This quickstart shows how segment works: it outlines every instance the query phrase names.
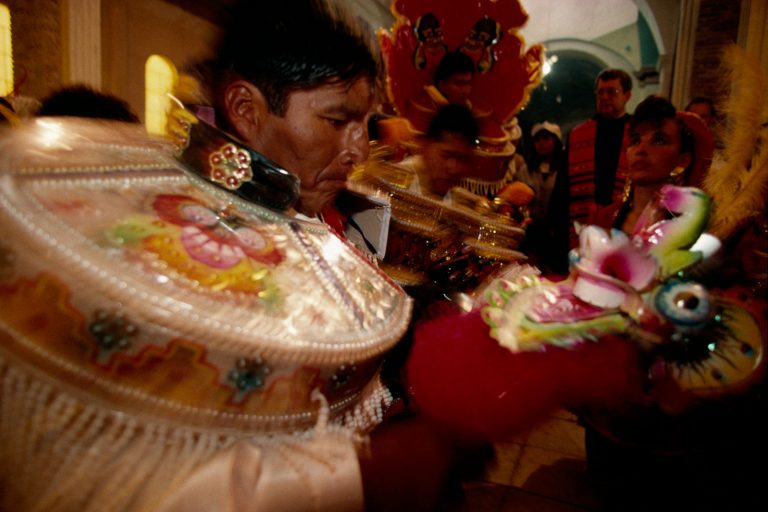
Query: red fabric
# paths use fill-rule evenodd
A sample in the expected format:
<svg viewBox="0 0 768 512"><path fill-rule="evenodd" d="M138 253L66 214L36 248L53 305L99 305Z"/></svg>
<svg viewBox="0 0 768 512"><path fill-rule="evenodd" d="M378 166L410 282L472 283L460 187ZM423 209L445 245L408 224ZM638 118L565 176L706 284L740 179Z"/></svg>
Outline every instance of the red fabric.
<svg viewBox="0 0 768 512"><path fill-rule="evenodd" d="M590 216L588 224L597 226L607 230L611 229L624 202L615 202L609 205L602 207L597 210Z"/></svg>
<svg viewBox="0 0 768 512"><path fill-rule="evenodd" d="M569 191L569 216L568 220L570 237L570 248L578 247L578 237L574 229L574 221L587 225L589 217L593 215L598 206L595 202L595 144L598 122L594 119L589 119L573 128L569 137L568 169ZM614 202L620 201L626 179L628 166L626 152L629 142L626 124L619 156L613 190L613 198Z"/></svg>
<svg viewBox="0 0 768 512"><path fill-rule="evenodd" d="M331 227L331 228L342 240L346 240L345 230L346 226L346 217L337 209L335 205L331 204L323 208L321 212L322 220Z"/></svg>
<svg viewBox="0 0 768 512"><path fill-rule="evenodd" d="M641 380L635 346L616 338L606 338L599 343L586 342L576 349L548 348L543 352L514 353L502 347L488 335L489 329L478 312L425 321L416 328L413 347L406 368L408 389L415 408L433 421L457 435L471 439L494 440L508 439L526 430L558 408L609 405L639 393Z"/></svg>
<svg viewBox="0 0 768 512"><path fill-rule="evenodd" d="M695 143L694 160L690 173L687 177L686 185L701 188L705 177L713 159L715 144L714 137L711 130L698 115L688 112L677 112L677 118L682 120L690 132L694 135Z"/></svg>

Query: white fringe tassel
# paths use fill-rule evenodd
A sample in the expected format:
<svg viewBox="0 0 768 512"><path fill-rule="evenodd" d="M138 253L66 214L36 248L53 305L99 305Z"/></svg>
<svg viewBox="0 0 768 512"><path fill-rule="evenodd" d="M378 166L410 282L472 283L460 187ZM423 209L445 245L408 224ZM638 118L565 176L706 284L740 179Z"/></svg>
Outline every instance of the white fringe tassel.
<svg viewBox="0 0 768 512"><path fill-rule="evenodd" d="M10 364L0 357L0 504L0 510L54 512L127 511L136 512L151 511L190 474L195 467L235 441L234 437L134 417L91 404L65 393Z"/></svg>

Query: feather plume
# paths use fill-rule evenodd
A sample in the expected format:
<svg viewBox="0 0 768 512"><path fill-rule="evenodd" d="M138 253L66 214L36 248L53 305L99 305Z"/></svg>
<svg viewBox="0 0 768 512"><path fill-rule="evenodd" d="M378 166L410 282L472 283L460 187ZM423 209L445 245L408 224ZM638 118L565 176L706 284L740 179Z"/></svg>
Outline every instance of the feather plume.
<svg viewBox="0 0 768 512"><path fill-rule="evenodd" d="M727 119L723 150L716 156L702 186L714 198L714 210L710 219L709 232L721 238L726 238L742 226L750 219L761 213L765 207L766 189L768 185L768 91L767 77L755 58L736 45L732 45L724 51L723 66L723 78L730 90L729 97L721 107Z"/></svg>

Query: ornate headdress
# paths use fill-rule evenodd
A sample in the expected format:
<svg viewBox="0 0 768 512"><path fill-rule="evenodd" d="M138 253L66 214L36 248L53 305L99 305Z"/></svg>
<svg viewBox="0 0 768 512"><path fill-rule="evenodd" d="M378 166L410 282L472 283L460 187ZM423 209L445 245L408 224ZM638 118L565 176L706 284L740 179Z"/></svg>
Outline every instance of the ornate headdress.
<svg viewBox="0 0 768 512"><path fill-rule="evenodd" d="M511 267L506 276L492 282L471 313L432 320L418 327L407 374L414 399L424 413L463 433L499 438L518 432L564 402L572 406L609 405L649 393L665 405L693 402L747 390L764 376L766 356L765 304L743 288L719 289L698 278L698 272L719 248L718 240L704 232L710 212L710 198L699 189L666 186L657 200L647 207L631 238L616 230L610 233L591 225L581 232L579 255L568 278L558 283L542 279L536 269L525 266Z"/></svg>
<svg viewBox="0 0 768 512"><path fill-rule="evenodd" d="M259 197L267 183L243 190L238 186L265 171L281 174L234 140L195 134L190 147L202 164L191 170L174 158L169 144L148 138L139 126L50 117L3 130L0 146L0 417L0 480L4 481L3 504L18 510L157 510L160 499L177 488L196 466L242 440L306 431L327 417L329 426L348 432L373 426L392 397L376 377L380 357L403 335L410 317L410 298L324 225L299 221L243 199ZM292 187L288 185L280 199L290 199Z"/></svg>
<svg viewBox="0 0 768 512"><path fill-rule="evenodd" d="M476 2L451 3L440 0L394 0L391 7L397 19L390 32L380 31L379 38L387 69L389 98L398 114L407 117L418 131L424 131L429 118L440 103L446 101L433 86L433 74L442 57L450 51L458 51L469 56L475 65L470 102L480 125L480 150L492 154L510 154L514 151L509 144L514 135L507 129L515 115L528 101L530 92L540 83L544 47L537 44L524 51L524 40L516 31L527 21L528 16L518 0L480 0Z"/></svg>

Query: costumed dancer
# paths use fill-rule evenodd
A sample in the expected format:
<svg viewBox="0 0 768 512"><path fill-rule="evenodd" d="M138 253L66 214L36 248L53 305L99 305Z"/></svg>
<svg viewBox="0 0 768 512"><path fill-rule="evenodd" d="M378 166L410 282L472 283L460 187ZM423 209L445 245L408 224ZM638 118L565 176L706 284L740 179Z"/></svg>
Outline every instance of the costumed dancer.
<svg viewBox="0 0 768 512"><path fill-rule="evenodd" d="M425 133L431 119L441 106L458 103L470 109L477 120L479 131L475 174L464 178L463 185L473 193L491 199L501 196L502 188L511 181L515 165L525 165L520 156L515 157L515 141L522 135L514 115L527 103L531 91L540 83L543 60L543 45L534 45L524 51L524 41L517 31L527 20L528 16L518 1L498 2L487 0L453 6L434 0L395 0L391 6L397 20L390 31L380 30L379 37L387 72L388 100L394 112L406 118L417 132ZM427 18L439 27L441 45L449 52L435 57L431 65L419 66L412 59L413 53L419 54L418 27Z"/></svg>
<svg viewBox="0 0 768 512"><path fill-rule="evenodd" d="M0 437L0 508L22 511L362 510L431 509L438 501L453 454L435 430L411 417L376 429L394 398L378 374L382 356L395 345L409 326L411 299L317 217L341 189L352 166L367 157L366 125L378 72L377 57L349 24L332 15L323 3L307 0L268 3L237 3L210 66L210 104L195 114L177 108L171 115L176 146L149 138L140 127L103 121L48 118L5 129L2 135L0 205Z"/></svg>
<svg viewBox="0 0 768 512"><path fill-rule="evenodd" d="M740 49L733 48L727 62L734 68L729 113L736 116L728 161L716 158L704 183L715 202L700 189L663 184L627 233L590 226L580 231L580 245L573 255L569 278L556 283L541 278L536 268L512 266L506 276L493 282L469 312L427 321L418 326L405 373L412 405L417 410L463 435L500 441L527 428L556 408L564 406L579 412L586 426L588 468L608 506L666 509L749 509L761 501L760 477L752 469L766 452L766 412L765 377L767 332L765 297L750 292L751 281L721 281L720 275L734 276L730 264L745 259L732 251L730 239L743 236L738 230L763 215L768 174L765 145L767 108L765 78ZM699 133L693 130L694 147L684 148L680 142L689 117L676 115L642 120L628 155L638 188L654 165L663 177L698 155Z"/></svg>
<svg viewBox="0 0 768 512"><path fill-rule="evenodd" d="M402 116L417 133L425 133L444 110L461 106L471 112L479 128L472 163L462 162L460 177L452 164L447 169L451 175L432 181L453 185L453 190L439 190L445 204L436 204L428 194L423 199L406 190L409 184L418 183L414 172L403 172L397 165L422 161L417 157L398 162L371 160L359 175L392 197L393 229L389 237L395 249L406 246L419 263L410 266L385 255L384 267L402 285L421 285L434 267L439 267L432 280L436 285L445 284L445 289L473 288L481 277L478 268L490 269L525 257L516 250L529 221L527 206L533 197L529 186L514 180L514 165L524 165L523 158L516 154L515 142L521 134L515 115L528 100L530 92L540 82L543 47L537 44L526 50L517 29L527 21L527 15L518 1L501 2L487 1L451 6L435 0L397 0L391 5L397 21L390 31L380 30L379 37L387 72L387 96L391 111ZM445 51L424 53L424 34ZM400 244L400 226L408 232ZM422 242L411 243L413 230ZM477 261L470 265L462 264L471 258ZM421 31L428 25L433 32Z"/></svg>

